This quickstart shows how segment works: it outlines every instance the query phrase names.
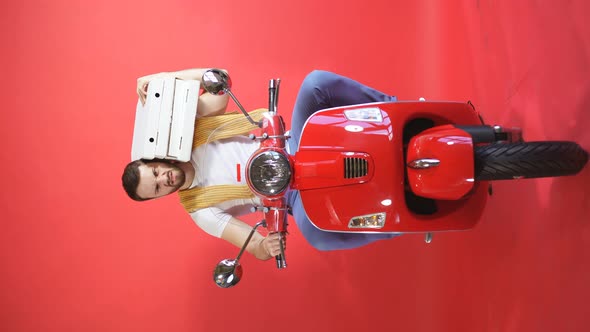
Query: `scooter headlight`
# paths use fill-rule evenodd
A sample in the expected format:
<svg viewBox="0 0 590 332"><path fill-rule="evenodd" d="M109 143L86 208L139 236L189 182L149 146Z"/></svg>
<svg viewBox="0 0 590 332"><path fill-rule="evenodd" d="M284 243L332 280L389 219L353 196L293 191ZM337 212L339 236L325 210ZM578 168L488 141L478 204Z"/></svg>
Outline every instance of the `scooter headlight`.
<svg viewBox="0 0 590 332"><path fill-rule="evenodd" d="M287 187L291 178L291 169L289 161L287 157L281 153L274 151L266 151L257 155L251 160L248 172L249 179L251 184L258 193L265 195L276 195L284 191Z"/></svg>

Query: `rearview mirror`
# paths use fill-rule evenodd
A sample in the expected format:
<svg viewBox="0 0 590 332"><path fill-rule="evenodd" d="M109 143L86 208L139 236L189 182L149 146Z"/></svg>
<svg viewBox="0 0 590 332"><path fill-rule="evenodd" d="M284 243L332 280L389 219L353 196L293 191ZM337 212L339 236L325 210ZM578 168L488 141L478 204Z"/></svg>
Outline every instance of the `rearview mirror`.
<svg viewBox="0 0 590 332"><path fill-rule="evenodd" d="M202 82L205 90L210 93L214 95L222 95L231 89L231 80L228 74L218 69L209 69L203 74L202 78Z"/></svg>
<svg viewBox="0 0 590 332"><path fill-rule="evenodd" d="M224 288L228 288L233 286L237 284L241 279L243 271L242 267L237 260L229 259L225 259L219 262L214 271L213 276L215 282L219 287Z"/></svg>

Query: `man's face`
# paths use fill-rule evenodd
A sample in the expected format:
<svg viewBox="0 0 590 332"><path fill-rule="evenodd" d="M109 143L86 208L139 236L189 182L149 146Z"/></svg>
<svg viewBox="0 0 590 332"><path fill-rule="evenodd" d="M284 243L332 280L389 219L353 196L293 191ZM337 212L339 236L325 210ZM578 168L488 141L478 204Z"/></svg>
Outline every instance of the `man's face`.
<svg viewBox="0 0 590 332"><path fill-rule="evenodd" d="M185 182L185 174L182 169L173 164L165 162L150 162L140 166L139 167L140 177L139 184L137 188L137 193L141 198L148 199L161 197L172 193L178 190Z"/></svg>

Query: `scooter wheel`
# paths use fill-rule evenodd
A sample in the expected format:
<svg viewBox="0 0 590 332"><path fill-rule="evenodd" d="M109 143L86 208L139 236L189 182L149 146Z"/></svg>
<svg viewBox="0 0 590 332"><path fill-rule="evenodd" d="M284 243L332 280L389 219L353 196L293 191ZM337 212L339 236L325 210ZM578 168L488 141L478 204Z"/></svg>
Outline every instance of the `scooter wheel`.
<svg viewBox="0 0 590 332"><path fill-rule="evenodd" d="M526 142L505 144L501 143L475 147L475 179L483 181L549 177L564 176L577 174L585 165L588 160L588 153L581 148L577 143L564 141L542 141L538 142Z"/></svg>

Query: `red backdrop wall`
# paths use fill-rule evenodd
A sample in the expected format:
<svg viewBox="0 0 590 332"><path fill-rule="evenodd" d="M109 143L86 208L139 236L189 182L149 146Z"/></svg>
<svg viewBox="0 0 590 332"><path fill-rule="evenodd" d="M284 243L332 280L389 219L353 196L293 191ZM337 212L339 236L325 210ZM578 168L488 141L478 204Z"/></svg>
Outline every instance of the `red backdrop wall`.
<svg viewBox="0 0 590 332"><path fill-rule="evenodd" d="M346 252L315 252L292 226L288 255L290 266L285 272L245 256L245 276L238 288L219 290L211 280L211 270L219 259L234 256L238 250L201 232L172 197L144 204L130 201L120 187L121 168L129 161L135 103L135 78L147 74L193 67L217 66L229 69L240 102L251 108L265 105L267 78L282 77L281 111L288 114L304 74L316 68L338 72L405 99L472 100L488 122L522 126L528 139L573 139L590 149L590 26L586 17L590 7L584 0L547 4L535 1L311 1L117 1L84 2L38 0L0 4L2 55L0 130L0 184L0 330L5 331L353 331L583 331L590 321L588 280L590 276L590 173L587 169L575 178L535 180L497 184L484 218L476 229L467 232L439 234L429 246L416 234Z"/></svg>

